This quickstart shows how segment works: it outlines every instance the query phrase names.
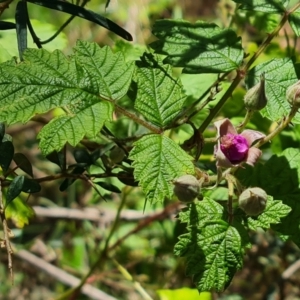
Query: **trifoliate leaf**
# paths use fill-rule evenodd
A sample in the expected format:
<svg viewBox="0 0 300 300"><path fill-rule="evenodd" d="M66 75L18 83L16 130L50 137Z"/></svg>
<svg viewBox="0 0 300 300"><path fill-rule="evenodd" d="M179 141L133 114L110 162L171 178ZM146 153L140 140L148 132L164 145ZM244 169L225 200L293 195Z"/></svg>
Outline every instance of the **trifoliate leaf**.
<svg viewBox="0 0 300 300"><path fill-rule="evenodd" d="M283 117L288 115L291 109L290 104L286 100L286 91L289 86L293 84L297 81L297 77L294 66L292 60L288 58L282 59L273 59L264 63L258 65L252 69L249 73L247 77L246 82L249 88L253 86L259 81L260 76L264 71L265 75L265 88L267 99L268 99L267 106L259 112L264 116L273 121L277 121ZM292 121L296 123L300 123L300 116L298 113Z"/></svg>
<svg viewBox="0 0 300 300"><path fill-rule="evenodd" d="M208 198L206 198L201 201L195 203L191 203L179 213L179 218L182 223L188 223L188 225L194 225L201 226L206 222L210 220L218 220L222 218L223 212L224 210L222 206L215 201Z"/></svg>
<svg viewBox="0 0 300 300"><path fill-rule="evenodd" d="M183 73L224 73L238 68L242 62L244 55L240 39L232 29L221 29L216 24L199 21L195 23L190 23L183 20L157 20L153 27L153 33L159 40L149 45L159 54L163 54L167 56L164 62L176 67L183 67Z"/></svg>
<svg viewBox="0 0 300 300"><path fill-rule="evenodd" d="M12 61L0 64L0 119L10 124L17 122L27 122L33 115L46 112L57 107L62 107L66 114L58 117L44 127L41 131L39 137L41 141L40 145L42 152L46 155L55 150L59 151L67 141L74 146L86 135L94 136L99 132L105 121L110 120L114 102L126 94L130 84L134 66L133 63L125 63L124 58L120 53L113 54L108 47L99 48L96 44L85 42L78 42L75 48L75 55L67 58L59 50L50 53L42 49L30 49L25 51L23 57L25 61L17 65Z"/></svg>
<svg viewBox="0 0 300 300"><path fill-rule="evenodd" d="M291 209L288 205L283 204L282 201L278 200L273 200L273 197L268 197L267 205L264 212L255 218L253 217L248 217L247 220L249 228L253 230L257 230L258 228L262 228L269 229L271 224L277 224L281 222L281 218L285 217L290 213Z"/></svg>
<svg viewBox="0 0 300 300"><path fill-rule="evenodd" d="M184 95L182 85L179 79L172 77L172 69L170 65L164 65L159 62L160 58L157 56L153 59L157 60L157 67L149 67L139 63L136 73L137 83L137 93L135 107L144 117L154 124L160 127L163 127L170 123L176 115L180 112L185 101L186 96Z"/></svg>
<svg viewBox="0 0 300 300"><path fill-rule="evenodd" d="M185 256L187 260L187 275L193 276L193 280L200 292L214 290L218 292L222 291L228 286L232 279L236 270L241 268L243 263L243 256L244 252L241 238L236 228L230 226L229 224L222 220L216 221L217 220L207 222L204 227L191 226L188 233L180 236L179 241L175 246L175 254L179 256Z"/></svg>
<svg viewBox="0 0 300 300"><path fill-rule="evenodd" d="M289 0L281 1L283 0L271 0L273 1L267 0L232 0L235 2L239 4L241 4L238 9L257 11L268 13L284 13L289 2Z"/></svg>
<svg viewBox="0 0 300 300"><path fill-rule="evenodd" d="M164 136L157 134L151 134L143 137L141 139L134 143L134 148L131 150L129 158L133 160L134 176L139 183L146 195L146 199L152 203L164 200L165 197L171 197L173 193L173 186L172 182L175 178L185 174L194 174L194 167L192 161L193 158L188 155L172 140Z"/></svg>

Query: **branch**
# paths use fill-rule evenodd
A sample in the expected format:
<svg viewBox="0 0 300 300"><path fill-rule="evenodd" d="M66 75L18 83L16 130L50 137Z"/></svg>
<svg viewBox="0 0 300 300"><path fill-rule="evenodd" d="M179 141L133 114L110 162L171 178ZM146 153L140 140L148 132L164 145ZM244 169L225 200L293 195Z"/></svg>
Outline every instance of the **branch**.
<svg viewBox="0 0 300 300"><path fill-rule="evenodd" d="M21 250L17 252L16 251L15 256L25 261L39 269L48 274L57 280L71 287L75 287L79 285L81 281L76 277L53 265L34 255L26 250ZM89 299L102 300L118 300L111 296L96 288L89 284L84 284L81 289L82 294L86 295Z"/></svg>

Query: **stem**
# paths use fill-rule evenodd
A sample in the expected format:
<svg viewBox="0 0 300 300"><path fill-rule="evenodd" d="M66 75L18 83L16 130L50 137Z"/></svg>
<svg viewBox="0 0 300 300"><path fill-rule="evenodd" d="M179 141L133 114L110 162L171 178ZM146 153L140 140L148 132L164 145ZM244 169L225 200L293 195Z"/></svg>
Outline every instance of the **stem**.
<svg viewBox="0 0 300 300"><path fill-rule="evenodd" d="M244 129L247 124L251 118L253 116L254 112L253 110L247 110L244 119L241 124L239 124L236 128L239 134L240 133L244 130Z"/></svg>
<svg viewBox="0 0 300 300"><path fill-rule="evenodd" d="M283 118L279 126L272 132L264 138L258 141L254 146L258 148L262 146L264 144L268 142L277 135L286 127L288 126L291 121L298 111L298 108L292 107L292 108L288 116Z"/></svg>
<svg viewBox="0 0 300 300"><path fill-rule="evenodd" d="M112 259L113 262L116 266L119 271L124 277L126 279L129 281L133 282L133 284L135 288L145 300L153 300L150 296L144 289L139 282L135 281L129 272L121 265L114 259Z"/></svg>

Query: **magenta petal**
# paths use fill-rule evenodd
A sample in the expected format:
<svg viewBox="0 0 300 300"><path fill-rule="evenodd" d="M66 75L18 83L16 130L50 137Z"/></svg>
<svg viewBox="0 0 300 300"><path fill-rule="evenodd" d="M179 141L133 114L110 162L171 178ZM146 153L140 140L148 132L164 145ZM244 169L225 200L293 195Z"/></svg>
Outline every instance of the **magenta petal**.
<svg viewBox="0 0 300 300"><path fill-rule="evenodd" d="M262 154L261 150L260 150L257 148L253 147L249 149L247 157L246 162L248 165L254 166L254 165L257 161L261 155Z"/></svg>
<svg viewBox="0 0 300 300"><path fill-rule="evenodd" d="M253 130L244 130L241 134L247 141L249 146L250 146L254 143L253 142L257 140L265 137L266 135L257 131Z"/></svg>

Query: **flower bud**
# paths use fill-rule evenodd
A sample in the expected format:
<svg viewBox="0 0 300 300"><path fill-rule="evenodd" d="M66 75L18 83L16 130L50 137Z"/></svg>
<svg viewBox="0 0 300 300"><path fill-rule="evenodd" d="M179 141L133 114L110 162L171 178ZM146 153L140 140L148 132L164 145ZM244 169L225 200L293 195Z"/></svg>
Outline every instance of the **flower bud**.
<svg viewBox="0 0 300 300"><path fill-rule="evenodd" d="M300 108L300 81L297 82L289 87L286 92L286 98L287 100L293 107Z"/></svg>
<svg viewBox="0 0 300 300"><path fill-rule="evenodd" d="M174 193L180 201L188 203L188 202L192 202L198 195L200 191L200 184L199 182L194 176L190 175L183 175L177 179L173 182L174 186Z"/></svg>
<svg viewBox="0 0 300 300"><path fill-rule="evenodd" d="M266 192L262 189L258 187L253 187L255 188L249 188L243 191L240 195L238 200L239 204L239 206L247 215L251 216L255 216L261 214L265 209L267 202L267 196Z"/></svg>
<svg viewBox="0 0 300 300"><path fill-rule="evenodd" d="M263 109L267 104L267 98L265 92L265 80L264 73L262 73L260 77L260 82L248 90L244 97L244 103L247 110L251 110L256 111Z"/></svg>

